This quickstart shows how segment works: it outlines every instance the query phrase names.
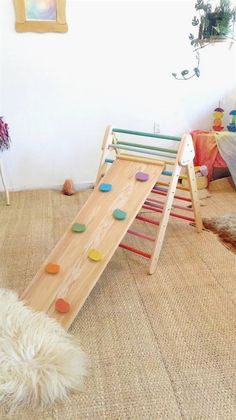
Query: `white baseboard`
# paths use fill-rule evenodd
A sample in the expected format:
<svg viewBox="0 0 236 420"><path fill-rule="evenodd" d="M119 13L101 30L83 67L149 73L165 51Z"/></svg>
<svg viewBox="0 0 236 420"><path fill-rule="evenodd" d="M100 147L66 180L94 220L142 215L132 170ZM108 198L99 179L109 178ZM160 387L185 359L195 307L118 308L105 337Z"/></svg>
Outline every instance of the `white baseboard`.
<svg viewBox="0 0 236 420"><path fill-rule="evenodd" d="M21 186L17 188L12 188L8 187L9 192L14 192L32 190L46 190L50 189L57 190L62 190L63 186L64 185L50 185L42 187L36 186ZM74 184L74 187L76 191L80 191L94 188L94 182L84 182L82 183ZM0 190L1 194L5 192L3 188L1 188Z"/></svg>

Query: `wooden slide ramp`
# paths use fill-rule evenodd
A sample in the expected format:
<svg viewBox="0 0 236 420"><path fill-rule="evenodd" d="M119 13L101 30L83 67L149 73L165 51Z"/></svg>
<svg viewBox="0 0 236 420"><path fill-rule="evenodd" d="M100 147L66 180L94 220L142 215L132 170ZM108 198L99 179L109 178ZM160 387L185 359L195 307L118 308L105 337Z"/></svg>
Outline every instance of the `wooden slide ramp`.
<svg viewBox="0 0 236 420"><path fill-rule="evenodd" d="M96 187L63 236L59 241L37 273L21 297L30 306L35 310L46 312L50 316L56 319L64 328L68 329L95 285L100 276L113 255L141 207L163 170L163 165L159 162L155 163L131 161L118 159L112 164L110 169L102 179L102 183L112 184L112 192L102 192ZM59 313L55 307L55 302L58 298L62 298L69 302L71 306L70 311L66 313ZM98 249L102 254L103 258L99 261L93 261L88 258L89 249ZM44 268L50 263L60 264L60 271L56 274L48 274ZM127 212L127 217L123 220L116 220L112 213L117 208ZM74 233L71 228L74 223L86 224L86 230L81 233ZM138 171L149 173L149 178L146 182L137 181L135 176Z"/></svg>

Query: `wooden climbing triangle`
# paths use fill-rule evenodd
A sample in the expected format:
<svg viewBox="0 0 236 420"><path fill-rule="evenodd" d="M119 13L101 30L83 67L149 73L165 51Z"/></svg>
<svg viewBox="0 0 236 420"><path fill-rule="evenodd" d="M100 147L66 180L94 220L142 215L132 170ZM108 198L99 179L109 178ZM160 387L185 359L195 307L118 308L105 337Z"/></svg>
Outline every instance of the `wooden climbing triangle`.
<svg viewBox="0 0 236 420"><path fill-rule="evenodd" d="M194 151L191 136L187 134L182 137L165 136L113 128L109 126L106 130L102 146L102 154L95 187L89 198L70 225L65 233L36 274L32 281L21 296L33 309L45 312L56 319L66 330L70 326L116 250L118 246L150 259L149 271L151 275L156 269L169 218L171 216L194 222L198 231L202 231L202 224L199 207L196 181L193 163ZM153 249L151 253L137 249L122 242L127 232L145 239L149 239L146 234L135 231L130 227L135 219L152 224L156 229L155 235L150 239L153 243ZM174 206L174 198L192 203L192 217L185 216L178 214L176 210L183 210L183 206L179 205ZM175 190L183 188L179 183L182 175L188 178L190 198L177 194ZM143 216L140 212L143 208L161 214L160 222ZM152 144L157 140L162 142L169 141L170 146ZM153 142L140 143L140 138L147 138ZM153 198L159 194L165 201ZM181 174L182 167L186 169L186 175ZM135 142L129 139L135 137ZM121 139L120 134L126 137Z"/></svg>

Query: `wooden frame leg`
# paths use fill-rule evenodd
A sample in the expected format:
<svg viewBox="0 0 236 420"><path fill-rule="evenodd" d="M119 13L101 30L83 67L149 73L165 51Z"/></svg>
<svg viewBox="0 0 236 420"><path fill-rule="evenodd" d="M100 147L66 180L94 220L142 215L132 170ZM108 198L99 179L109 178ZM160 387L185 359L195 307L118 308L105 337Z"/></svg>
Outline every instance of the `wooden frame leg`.
<svg viewBox="0 0 236 420"><path fill-rule="evenodd" d="M152 254L151 261L149 268L149 274L153 274L155 272L157 265L162 246L170 214L178 181L181 169L180 165L176 164L173 173L165 203L157 234Z"/></svg>
<svg viewBox="0 0 236 420"><path fill-rule="evenodd" d="M191 197L192 201L192 204L194 212L195 221L197 232L201 232L203 228L202 218L201 216L199 200L197 184L196 179L193 162L190 162L187 166L187 171L189 184Z"/></svg>
<svg viewBox="0 0 236 420"><path fill-rule="evenodd" d="M4 171L3 166L2 159L0 159L0 174L2 181L6 196L6 205L10 205L9 193L7 187L5 179Z"/></svg>
<svg viewBox="0 0 236 420"><path fill-rule="evenodd" d="M108 151L108 145L110 141L111 143L112 130L112 126L110 125L106 127L105 133L103 139L101 150L102 150L102 155L100 161L99 167L96 178L95 185L97 185L100 181L104 171L106 172L107 165L106 165L105 161L106 155Z"/></svg>

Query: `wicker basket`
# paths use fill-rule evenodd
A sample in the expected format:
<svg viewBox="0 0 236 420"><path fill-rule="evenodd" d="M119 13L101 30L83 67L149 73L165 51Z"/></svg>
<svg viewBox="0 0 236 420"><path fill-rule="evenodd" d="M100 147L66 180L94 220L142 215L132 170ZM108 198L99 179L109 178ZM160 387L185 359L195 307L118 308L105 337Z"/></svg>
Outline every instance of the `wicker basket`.
<svg viewBox="0 0 236 420"><path fill-rule="evenodd" d="M208 184L208 180L207 176L196 176L197 187L199 191L200 190L206 188L207 188ZM183 178L185 179L182 179L182 184L183 186L188 188L189 187L189 183L187 178ZM196 173L200 171L200 167L198 166L194 168Z"/></svg>

